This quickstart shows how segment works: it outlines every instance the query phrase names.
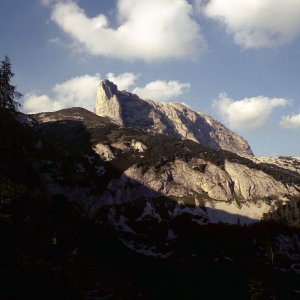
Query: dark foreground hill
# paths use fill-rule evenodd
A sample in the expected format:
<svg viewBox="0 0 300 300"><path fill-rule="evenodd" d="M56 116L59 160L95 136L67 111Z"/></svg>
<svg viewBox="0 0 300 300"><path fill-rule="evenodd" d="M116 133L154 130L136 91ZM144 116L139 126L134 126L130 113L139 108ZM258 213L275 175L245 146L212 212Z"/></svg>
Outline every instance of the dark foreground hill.
<svg viewBox="0 0 300 300"><path fill-rule="evenodd" d="M52 113L46 113L33 116L13 115L1 110L0 126L0 223L1 241L0 274L1 298L6 299L249 299L299 299L299 251L300 247L298 203L299 177L297 173L273 165L259 164L226 151L209 149L191 141L184 141L166 136L148 133L138 129L120 127L106 118L102 118L80 108L75 108ZM260 217L278 221L260 221ZM249 174L253 176L250 183L246 180ZM255 187L248 190L247 185Z"/></svg>

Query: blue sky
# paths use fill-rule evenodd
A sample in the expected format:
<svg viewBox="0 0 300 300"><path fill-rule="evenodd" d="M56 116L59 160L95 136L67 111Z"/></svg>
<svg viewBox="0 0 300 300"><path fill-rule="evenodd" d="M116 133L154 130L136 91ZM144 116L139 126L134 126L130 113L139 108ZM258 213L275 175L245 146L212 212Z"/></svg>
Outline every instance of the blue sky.
<svg viewBox="0 0 300 300"><path fill-rule="evenodd" d="M15 75L14 82L23 94L23 111L29 112L49 111L78 105L93 110L97 84L101 79L108 78L118 84L119 88L134 92L143 97L169 101L184 102L195 110L208 114L247 139L256 155L287 155L300 156L300 50L300 0L274 0L87 0L9 0L1 4L0 17L0 57L7 55L11 58Z"/></svg>

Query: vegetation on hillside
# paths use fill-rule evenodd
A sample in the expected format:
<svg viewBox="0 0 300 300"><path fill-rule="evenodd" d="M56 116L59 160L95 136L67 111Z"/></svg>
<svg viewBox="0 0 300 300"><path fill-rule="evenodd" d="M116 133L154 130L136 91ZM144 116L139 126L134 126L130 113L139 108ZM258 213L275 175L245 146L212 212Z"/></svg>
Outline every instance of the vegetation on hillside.
<svg viewBox="0 0 300 300"><path fill-rule="evenodd" d="M278 223L279 223L295 227L300 228L300 198L298 197L290 197L289 201L280 204L278 208L274 211L267 214L264 217L265 220L272 220Z"/></svg>

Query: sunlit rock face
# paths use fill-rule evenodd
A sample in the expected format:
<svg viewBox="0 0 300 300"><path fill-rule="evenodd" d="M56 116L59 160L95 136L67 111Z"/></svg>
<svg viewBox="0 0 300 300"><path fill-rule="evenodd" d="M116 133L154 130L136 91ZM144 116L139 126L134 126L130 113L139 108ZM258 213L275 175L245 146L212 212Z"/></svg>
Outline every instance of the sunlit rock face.
<svg viewBox="0 0 300 300"><path fill-rule="evenodd" d="M196 112L180 103L162 102L150 100L143 100L136 95L125 91L119 91L116 85L108 80L100 81L98 88L95 111L97 115L111 118L117 124L128 127L137 127L151 132L164 134L179 137L197 142L214 149L221 149L233 152L243 156L252 156L253 154L249 145L246 140L232 132L219 122L200 112Z"/></svg>

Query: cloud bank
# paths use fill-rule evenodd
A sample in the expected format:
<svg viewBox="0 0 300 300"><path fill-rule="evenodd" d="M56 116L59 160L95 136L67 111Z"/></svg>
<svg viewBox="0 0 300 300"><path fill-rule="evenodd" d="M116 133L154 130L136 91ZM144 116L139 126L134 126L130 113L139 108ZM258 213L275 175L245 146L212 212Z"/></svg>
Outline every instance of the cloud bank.
<svg viewBox="0 0 300 300"><path fill-rule="evenodd" d="M55 85L52 90L54 95L52 98L47 95L39 95L35 92L31 92L27 94L25 94L24 98L23 111L27 113L35 113L45 111L54 111L69 107L80 106L78 107L83 107L89 110L93 110L95 102L97 85L101 78L99 74L89 75L78 76L59 84Z"/></svg>
<svg viewBox="0 0 300 300"><path fill-rule="evenodd" d="M204 10L206 16L219 21L224 24L228 32L233 34L235 42L244 48L254 48L278 46L289 42L300 34L300 0L283 0L285 1L272 0L210 0Z"/></svg>
<svg viewBox="0 0 300 300"><path fill-rule="evenodd" d="M264 126L267 119L270 115L274 108L286 106L290 102L286 99L282 98L271 98L260 96L249 98L245 98L241 100L234 100L228 97L226 93L224 93L219 95L219 98L213 102L213 107L217 112L225 123L232 129L238 130L262 128Z"/></svg>
<svg viewBox="0 0 300 300"><path fill-rule="evenodd" d="M300 110L298 114L283 116L280 122L280 126L284 128L300 128Z"/></svg>
<svg viewBox="0 0 300 300"><path fill-rule="evenodd" d="M33 113L54 111L71 107L82 107L87 109L93 111L95 104L97 87L101 79L102 79L100 74L90 75L86 74L72 78L62 83L56 84L52 89L53 97L35 92L26 93L24 97L23 110L26 113ZM143 98L154 98L164 100L172 99L180 95L190 87L190 83L182 83L178 81L163 81L157 80L147 84L142 88L135 87L132 91ZM116 76L114 73L107 73L106 78L117 84L119 90L126 90L130 91L130 87L134 86L139 75L137 74L127 72Z"/></svg>
<svg viewBox="0 0 300 300"><path fill-rule="evenodd" d="M38 95L33 92L31 92L24 95L24 103L22 109L25 113L35 113L49 111L53 111L61 109L61 106L59 102L54 101L51 99L46 95Z"/></svg>
<svg viewBox="0 0 300 300"><path fill-rule="evenodd" d="M156 80L145 85L144 87L140 88L138 87L133 90L133 94L134 93L145 99L150 99L169 100L176 97L181 95L190 88L190 84L188 83L184 83L177 81L166 81Z"/></svg>
<svg viewBox="0 0 300 300"><path fill-rule="evenodd" d="M91 18L72 0L60 1L50 6L52 10L51 18L55 23L77 43L91 54L97 56L104 56L127 60L140 59L148 61L159 60L173 58L189 58L193 59L198 56L205 47L205 41L201 33L200 26L192 17L193 9L192 5L186 0L149 0L145 1L137 0L118 0L116 9L117 13L118 26L115 28L111 27L109 20L105 15L101 14L95 17Z"/></svg>

